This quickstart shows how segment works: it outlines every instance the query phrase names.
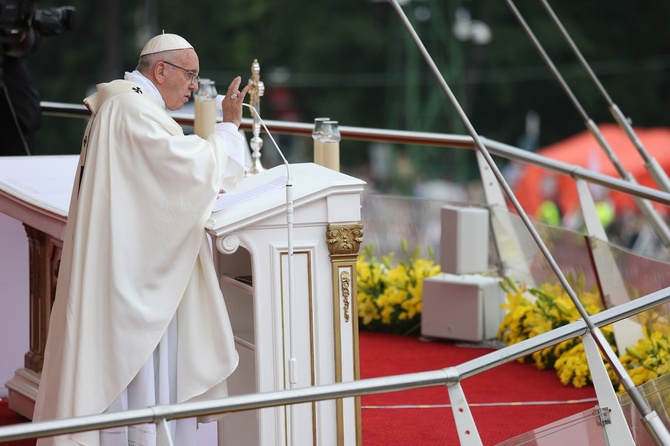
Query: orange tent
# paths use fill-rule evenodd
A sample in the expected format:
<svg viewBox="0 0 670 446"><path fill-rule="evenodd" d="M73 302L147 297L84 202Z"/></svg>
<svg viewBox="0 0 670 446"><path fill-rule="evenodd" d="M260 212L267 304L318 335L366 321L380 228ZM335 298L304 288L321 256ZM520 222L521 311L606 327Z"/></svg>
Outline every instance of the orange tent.
<svg viewBox="0 0 670 446"><path fill-rule="evenodd" d="M568 176L555 174L536 167L524 164L513 186L516 197L528 215L536 215L539 206L545 199L552 199L557 202L565 216L579 209L579 202L575 180ZM578 166L617 178L622 178L593 135L588 130L567 139L538 150L537 154L559 161ZM631 174L640 185L659 189L647 170L643 158L623 130L617 124L605 124L599 126L600 131L624 169ZM655 159L666 172L670 169L670 129L662 128L633 128L650 157ZM591 189L595 200L601 199L600 194L606 193L618 212L625 210L634 211L638 209L633 199L629 195L596 186ZM663 204L659 209L666 209Z"/></svg>

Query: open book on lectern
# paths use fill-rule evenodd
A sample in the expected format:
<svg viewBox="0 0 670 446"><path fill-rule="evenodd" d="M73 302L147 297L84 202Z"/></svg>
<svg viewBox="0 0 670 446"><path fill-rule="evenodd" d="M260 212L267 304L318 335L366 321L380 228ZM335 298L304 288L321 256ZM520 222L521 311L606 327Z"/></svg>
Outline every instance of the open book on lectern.
<svg viewBox="0 0 670 446"><path fill-rule="evenodd" d="M211 232L222 230L226 233L287 212L287 204L286 183L289 174L292 185L292 199L295 208L333 194L345 192L362 192L365 182L361 180L313 163L302 163L300 164L290 164L288 173L284 164L244 178L235 190L219 196L206 227Z"/></svg>
<svg viewBox="0 0 670 446"><path fill-rule="evenodd" d="M249 181L242 190L238 189L231 192L223 193L218 196L213 209L212 212L217 212L231 208L237 205L261 196L275 189L285 187L287 183L287 176L280 176L269 182L265 182L259 185L255 185L253 181Z"/></svg>

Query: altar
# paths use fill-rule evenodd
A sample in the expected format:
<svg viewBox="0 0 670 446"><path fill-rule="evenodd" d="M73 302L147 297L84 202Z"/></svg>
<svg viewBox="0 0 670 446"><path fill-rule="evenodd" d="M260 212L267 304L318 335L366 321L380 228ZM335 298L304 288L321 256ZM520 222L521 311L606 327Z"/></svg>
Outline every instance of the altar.
<svg viewBox="0 0 670 446"><path fill-rule="evenodd" d="M211 237L215 265L230 317L241 363L228 380L230 395L264 392L351 381L359 378L356 296L356 261L363 234L361 222L360 198L365 182L312 163L291 165L289 169L283 165L246 177L239 188L240 194L211 215L206 228ZM42 157L8 157L0 159L0 212L22 222L29 239L30 296L12 296L30 301L30 348L8 384L10 408L31 419L41 370L50 311L54 296L71 192L78 156L46 156ZM218 443L227 445L336 444L345 445L360 444L360 405L357 397L234 413L219 421Z"/></svg>
<svg viewBox="0 0 670 446"><path fill-rule="evenodd" d="M24 364L16 364L17 369L13 376L6 384L10 408L27 418L31 419L42 367L50 311L55 295L56 281L72 187L78 156L35 156L31 157L0 157L0 212L22 223L28 239L29 277L28 295L12 295L7 297L12 303L23 302L29 306L29 327L24 328L29 334L29 350L24 354Z"/></svg>

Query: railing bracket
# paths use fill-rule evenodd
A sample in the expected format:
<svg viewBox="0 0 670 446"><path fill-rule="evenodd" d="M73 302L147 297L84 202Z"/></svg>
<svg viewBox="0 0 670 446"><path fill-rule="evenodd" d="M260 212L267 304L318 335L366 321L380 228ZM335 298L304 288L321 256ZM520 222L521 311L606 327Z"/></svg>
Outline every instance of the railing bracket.
<svg viewBox="0 0 670 446"><path fill-rule="evenodd" d="M595 410L596 414L598 417L598 422L600 426L604 426L612 423L611 416L611 410L607 407L599 408L601 407L596 407Z"/></svg>

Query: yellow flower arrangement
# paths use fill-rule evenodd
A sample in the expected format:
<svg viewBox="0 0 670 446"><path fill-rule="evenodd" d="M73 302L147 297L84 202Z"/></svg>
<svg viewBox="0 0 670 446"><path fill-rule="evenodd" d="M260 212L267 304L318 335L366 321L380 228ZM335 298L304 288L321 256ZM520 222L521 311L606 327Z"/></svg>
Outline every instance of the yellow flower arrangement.
<svg viewBox="0 0 670 446"><path fill-rule="evenodd" d="M638 386L670 372L670 341L667 336L659 331L654 331L645 326L645 333L646 337L641 339L635 346L626 348L626 352L619 358L628 371L629 375L636 386ZM619 392L624 391L623 386L619 384Z"/></svg>
<svg viewBox="0 0 670 446"><path fill-rule="evenodd" d="M508 346L575 321L581 317L563 287L557 283L545 283L536 288L526 289L507 279L501 283L508 296L503 307L507 312L499 328L498 338ZM639 340L635 346L626 348L625 352L619 358L636 386L638 386L670 372L670 327L668 323L668 315L656 309L652 309L642 313L637 317L645 328L645 337ZM554 369L563 384L582 387L592 383L585 352L580 338L575 338L533 353L527 357L519 358L520 362L531 362L539 369ZM596 287L591 290L585 290L585 278L581 276L576 280L568 278L589 316L605 309ZM612 325L600 327L603 334L616 353L617 351ZM605 365L614 387L621 393L625 391L609 364ZM526 292L536 297L534 303L526 297Z"/></svg>
<svg viewBox="0 0 670 446"><path fill-rule="evenodd" d="M373 246L366 246L357 261L357 268L358 312L360 328L364 330L406 334L411 334L418 330L420 326L422 307L423 279L440 273L440 265L434 263L432 251L429 251L429 259L419 258L419 248L416 248L408 261L394 262L394 253L378 258L372 255ZM404 239L402 243L403 254L407 256L407 245Z"/></svg>
<svg viewBox="0 0 670 446"><path fill-rule="evenodd" d="M422 307L423 279L441 273L440 265L434 262L433 253L429 251L429 258L419 258L419 248L415 249L408 261L395 261L393 253L378 258L372 255L373 246L366 246L357 261L358 313L360 328L364 330L406 334L415 334L420 328ZM506 293L506 303L501 307L507 311L498 331L498 338L506 345L514 344L578 320L581 316L560 283L545 283L535 288L527 289L506 278L501 284ZM620 356L620 360L637 386L670 372L670 317L666 313L653 308L637 316L645 328L646 336ZM574 338L541 350L518 360L522 362L532 362L538 369L554 369L563 384L582 387L593 383L581 338ZM593 315L605 309L597 287L586 291L585 278L581 276L567 278L588 314ZM616 353L617 351L612 326L605 326L600 329ZM624 391L610 365L606 364L610 379L620 393ZM403 240L403 255L407 258L407 243ZM532 300L528 298L528 294L535 296Z"/></svg>
<svg viewBox="0 0 670 446"><path fill-rule="evenodd" d="M498 338L508 346L578 320L581 316L560 283L545 283L536 288L524 289L508 279L501 283L507 294L507 300L502 308L507 310L498 332ZM563 384L579 387L592 383L585 352L580 338L574 338L535 352L527 357L519 358L519 362L531 362L539 369L554 369ZM581 276L576 279L572 278L574 289L588 314L595 314L605 309L597 289L585 290L585 278ZM612 327L607 326L600 329L616 351ZM528 292L536 298L533 302L525 296Z"/></svg>

